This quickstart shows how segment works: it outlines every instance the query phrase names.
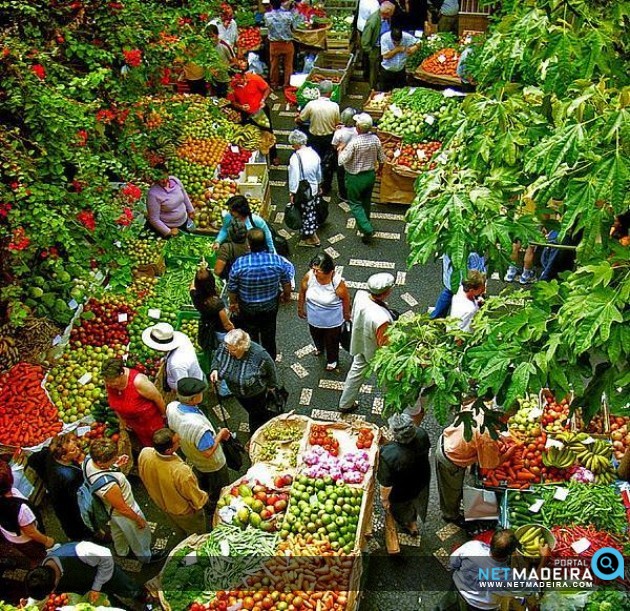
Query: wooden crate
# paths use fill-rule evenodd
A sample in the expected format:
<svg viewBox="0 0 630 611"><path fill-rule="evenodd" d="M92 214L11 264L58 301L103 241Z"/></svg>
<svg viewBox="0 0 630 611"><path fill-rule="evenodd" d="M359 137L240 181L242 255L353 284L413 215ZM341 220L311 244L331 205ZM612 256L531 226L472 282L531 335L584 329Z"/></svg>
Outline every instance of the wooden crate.
<svg viewBox="0 0 630 611"><path fill-rule="evenodd" d="M354 55L351 53L323 51L318 54L313 65L314 67L327 69L347 71L351 68L354 60ZM331 31L329 35L333 34ZM350 35L348 32L348 38Z"/></svg>
<svg viewBox="0 0 630 611"><path fill-rule="evenodd" d="M354 12L358 6L358 0L325 0L324 5L327 12L337 9L338 10L344 10L350 13Z"/></svg>
<svg viewBox="0 0 630 611"><path fill-rule="evenodd" d="M465 31L485 32L487 30L489 22L487 15L479 14L470 14L460 13L458 21L458 32L461 37Z"/></svg>
<svg viewBox="0 0 630 611"><path fill-rule="evenodd" d="M364 102L363 111L370 115L377 122L382 116L387 106L379 107L372 107L372 100L378 95L384 95L386 100L391 98L391 94L387 92L381 92L374 90L372 90L365 103Z"/></svg>
<svg viewBox="0 0 630 611"><path fill-rule="evenodd" d="M333 50L338 52L351 54L353 50L354 44L353 46L352 32L341 32L329 31L327 34L326 46L328 50Z"/></svg>
<svg viewBox="0 0 630 611"><path fill-rule="evenodd" d="M415 78L423 82L443 87L461 87L462 81L457 77L438 75L427 72L418 67L418 69L412 74Z"/></svg>

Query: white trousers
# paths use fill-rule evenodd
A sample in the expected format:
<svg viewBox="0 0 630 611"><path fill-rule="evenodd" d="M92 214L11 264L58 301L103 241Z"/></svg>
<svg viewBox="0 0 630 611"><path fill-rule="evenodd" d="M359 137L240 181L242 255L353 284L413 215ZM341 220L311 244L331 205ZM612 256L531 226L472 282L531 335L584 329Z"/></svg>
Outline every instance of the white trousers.
<svg viewBox="0 0 630 611"><path fill-rule="evenodd" d="M365 382L365 374L367 371L369 363L365 358L363 354L358 354L354 356L352 364L344 383L344 389L341 396L338 408L342 410L351 408L353 404L357 401L360 389Z"/></svg>
<svg viewBox="0 0 630 611"><path fill-rule="evenodd" d="M111 533L116 554L123 557L127 555L131 549L140 562L149 562L151 555L151 531L148 525L143 529L140 529L134 521L115 512L112 515L110 522ZM131 507L135 512L144 517L145 516L137 503Z"/></svg>

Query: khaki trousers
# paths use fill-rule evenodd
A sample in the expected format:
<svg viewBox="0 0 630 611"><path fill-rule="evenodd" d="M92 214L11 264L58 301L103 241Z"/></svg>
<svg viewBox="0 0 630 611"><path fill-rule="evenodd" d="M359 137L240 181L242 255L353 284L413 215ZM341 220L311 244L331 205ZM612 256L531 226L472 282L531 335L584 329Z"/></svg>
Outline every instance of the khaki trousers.
<svg viewBox="0 0 630 611"><path fill-rule="evenodd" d="M457 520L461 515L461 504L463 496L463 486L466 469L455 465L445 456L442 447L443 439L440 435L435 453L436 461L436 469L440 506L442 517L446 520Z"/></svg>

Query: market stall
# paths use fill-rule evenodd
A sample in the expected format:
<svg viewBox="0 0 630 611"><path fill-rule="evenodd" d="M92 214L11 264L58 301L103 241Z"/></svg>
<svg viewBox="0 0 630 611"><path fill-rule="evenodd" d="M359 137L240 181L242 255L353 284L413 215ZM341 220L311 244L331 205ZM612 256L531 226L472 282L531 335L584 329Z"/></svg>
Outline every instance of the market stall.
<svg viewBox="0 0 630 611"><path fill-rule="evenodd" d="M225 605L249 609L259 602L264 609L306 608L357 609L361 569L360 554L366 543L366 535L370 533L378 447L379 428L364 422L354 424L321 422L287 413L273 419L253 435L250 453L253 464L246 474L224 489L218 504L212 533L187 539L172 551L158 579L151 585L157 589L163 607L169 611L182 611L195 603L204 604L206 609L223 609Z"/></svg>

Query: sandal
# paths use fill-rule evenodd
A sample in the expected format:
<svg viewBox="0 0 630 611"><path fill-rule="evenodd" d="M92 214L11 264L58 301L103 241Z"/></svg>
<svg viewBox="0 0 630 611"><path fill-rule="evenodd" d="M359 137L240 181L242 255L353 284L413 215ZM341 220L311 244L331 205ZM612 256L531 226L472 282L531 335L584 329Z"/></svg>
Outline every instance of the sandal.
<svg viewBox="0 0 630 611"><path fill-rule="evenodd" d="M332 362L334 363L327 363L325 367L325 370L328 371L334 371L336 370L338 366L337 362Z"/></svg>

